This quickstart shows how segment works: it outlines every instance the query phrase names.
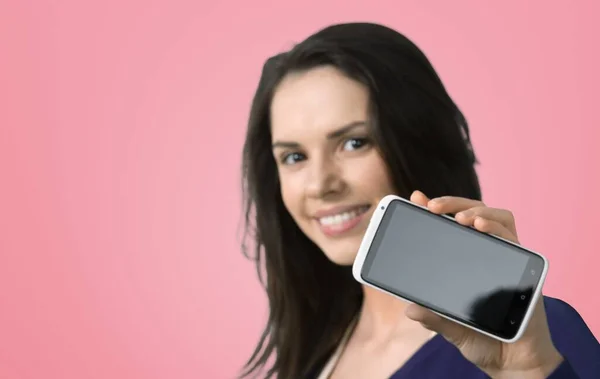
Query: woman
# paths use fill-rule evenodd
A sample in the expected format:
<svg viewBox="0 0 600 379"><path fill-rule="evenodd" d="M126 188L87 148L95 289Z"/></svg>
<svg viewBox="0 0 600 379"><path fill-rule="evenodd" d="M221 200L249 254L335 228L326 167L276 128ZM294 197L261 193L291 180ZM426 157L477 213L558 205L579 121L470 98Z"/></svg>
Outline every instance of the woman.
<svg viewBox="0 0 600 379"><path fill-rule="evenodd" d="M260 370L268 367L265 377L290 378L506 378L600 378L600 346L576 311L564 302L546 297L540 302L524 337L514 344L502 344L450 322L418 306L406 304L376 290L361 287L351 276L351 266L373 209L383 196L393 193L428 207L431 212L456 215L457 222L518 242L511 212L484 206L475 169L476 158L471 147L467 123L423 53L404 36L382 25L353 23L326 27L287 52L267 60L252 106L244 150L243 166L247 232L252 234L259 277L265 271L270 312L268 322L258 346L248 362L244 376L258 375Z"/></svg>

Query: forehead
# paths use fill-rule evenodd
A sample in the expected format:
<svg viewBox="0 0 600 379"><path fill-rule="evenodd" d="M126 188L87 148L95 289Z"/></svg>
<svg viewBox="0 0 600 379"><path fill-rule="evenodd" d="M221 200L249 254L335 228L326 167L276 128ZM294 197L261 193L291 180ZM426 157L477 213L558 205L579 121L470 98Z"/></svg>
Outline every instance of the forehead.
<svg viewBox="0 0 600 379"><path fill-rule="evenodd" d="M330 66L324 66L301 72L288 74L276 88L271 105L271 124L273 139L299 139L303 137L326 135L330 132L353 122L362 121L367 121L369 100L368 91L364 85L347 77L338 70Z"/></svg>

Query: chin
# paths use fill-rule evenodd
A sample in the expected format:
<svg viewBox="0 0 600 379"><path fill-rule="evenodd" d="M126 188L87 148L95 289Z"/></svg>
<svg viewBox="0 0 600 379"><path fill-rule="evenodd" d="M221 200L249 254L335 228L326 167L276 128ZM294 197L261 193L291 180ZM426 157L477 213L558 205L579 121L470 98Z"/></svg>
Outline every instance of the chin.
<svg viewBox="0 0 600 379"><path fill-rule="evenodd" d="M352 247L346 248L341 248L337 245L335 249L323 249L328 259L337 265L346 266L350 266L353 264L357 254L358 247L353 249Z"/></svg>
<svg viewBox="0 0 600 379"><path fill-rule="evenodd" d="M331 261L335 264L341 266L347 266L349 267L353 265L354 261L354 256L350 258L344 257L338 257L330 258Z"/></svg>

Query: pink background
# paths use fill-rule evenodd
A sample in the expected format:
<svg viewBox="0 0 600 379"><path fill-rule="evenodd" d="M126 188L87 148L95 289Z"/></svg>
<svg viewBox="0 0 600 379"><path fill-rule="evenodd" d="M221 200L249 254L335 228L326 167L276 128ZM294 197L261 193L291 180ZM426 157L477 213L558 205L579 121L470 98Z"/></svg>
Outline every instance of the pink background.
<svg viewBox="0 0 600 379"><path fill-rule="evenodd" d="M495 1L493 6L480 1L398 1L328 2L236 1L3 1L0 7L0 378L148 378L232 378L252 350L266 318L266 303L252 267L239 250L240 193L239 188L240 156L249 104L264 59L330 22L364 20L385 23L408 35L426 52L471 124L474 143L482 163L480 173L486 202L515 211L523 244L546 254L552 263L545 294L567 300L580 311L597 337L600 333L600 238L598 216L600 208L600 118L597 108L600 75L598 7L593 1Z"/></svg>

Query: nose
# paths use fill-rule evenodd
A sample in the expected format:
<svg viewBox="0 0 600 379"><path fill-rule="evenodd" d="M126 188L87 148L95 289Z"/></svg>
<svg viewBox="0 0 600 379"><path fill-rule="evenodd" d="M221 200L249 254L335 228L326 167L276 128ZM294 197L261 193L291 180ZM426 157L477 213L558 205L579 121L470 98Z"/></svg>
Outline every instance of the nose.
<svg viewBox="0 0 600 379"><path fill-rule="evenodd" d="M315 198L322 198L332 194L337 194L342 193L345 187L343 179L341 167L334 159L313 159L309 168L309 172L305 188L307 196Z"/></svg>

